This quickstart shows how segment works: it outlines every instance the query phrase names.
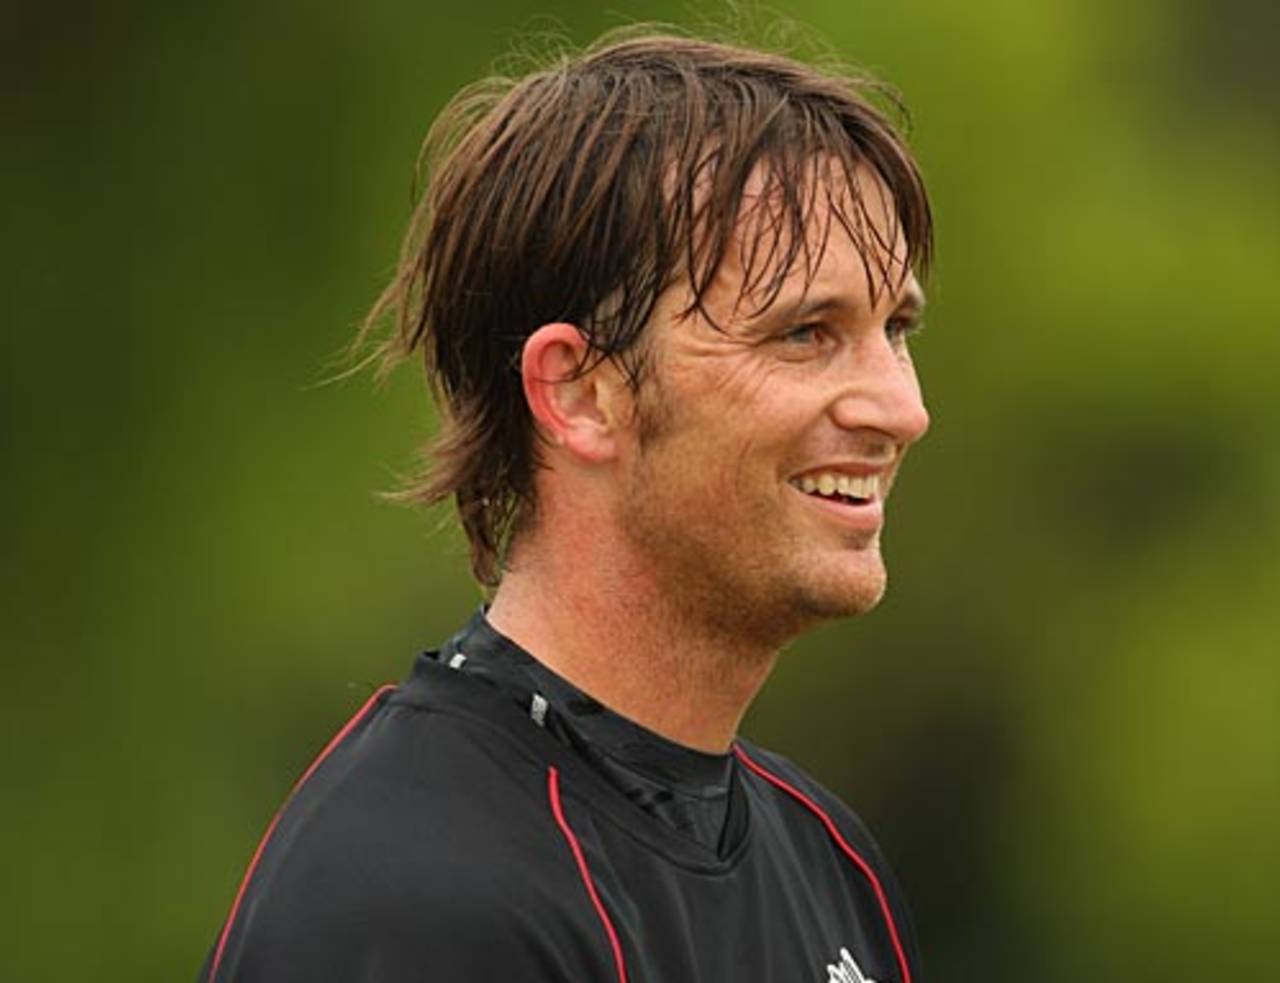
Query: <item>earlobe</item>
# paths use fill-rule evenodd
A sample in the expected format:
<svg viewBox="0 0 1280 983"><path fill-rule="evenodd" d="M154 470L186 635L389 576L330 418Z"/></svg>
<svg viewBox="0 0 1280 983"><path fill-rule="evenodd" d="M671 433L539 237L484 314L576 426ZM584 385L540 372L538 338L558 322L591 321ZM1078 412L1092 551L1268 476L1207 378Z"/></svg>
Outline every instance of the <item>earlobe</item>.
<svg viewBox="0 0 1280 983"><path fill-rule="evenodd" d="M522 350L521 371L525 397L539 433L554 446L563 448L576 458L588 463L601 463L612 459L616 452L616 436L613 417L612 385L602 378L604 363L583 368L591 354L587 340L575 325L559 322L541 326L528 337Z"/></svg>

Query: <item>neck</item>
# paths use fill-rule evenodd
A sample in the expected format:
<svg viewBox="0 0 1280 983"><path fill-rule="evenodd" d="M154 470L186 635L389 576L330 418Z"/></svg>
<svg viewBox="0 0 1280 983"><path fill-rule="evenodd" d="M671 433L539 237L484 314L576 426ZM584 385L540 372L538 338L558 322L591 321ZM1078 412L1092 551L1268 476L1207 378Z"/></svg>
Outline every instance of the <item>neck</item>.
<svg viewBox="0 0 1280 983"><path fill-rule="evenodd" d="M487 614L492 625L565 679L621 715L673 741L704 752L721 753L728 751L743 716L776 661L776 648L734 634L731 626L709 621L681 609L680 600L636 564L603 561L619 554L597 539L583 549L551 549L544 544L528 543L514 554Z"/></svg>

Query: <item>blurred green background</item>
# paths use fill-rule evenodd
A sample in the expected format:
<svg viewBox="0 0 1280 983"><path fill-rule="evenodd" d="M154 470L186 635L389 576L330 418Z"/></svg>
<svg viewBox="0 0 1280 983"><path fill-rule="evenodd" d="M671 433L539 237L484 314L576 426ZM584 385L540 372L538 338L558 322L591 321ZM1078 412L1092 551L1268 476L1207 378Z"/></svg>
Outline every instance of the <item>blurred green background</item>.
<svg viewBox="0 0 1280 983"><path fill-rule="evenodd" d="M794 0L784 12L904 90L937 211L940 256L918 357L935 424L901 480L887 540L893 587L872 617L825 630L790 649L747 721L747 734L796 758L857 806L876 830L912 898L931 981L1275 979L1280 873L1280 661L1278 651L1280 268L1280 17L1276 3ZM376 682L402 677L416 651L441 639L478 603L456 532L371 497L409 467L432 418L417 372L406 367L382 390L365 377L317 388L392 266L409 205L411 166L426 126L445 100L549 15L578 43L627 20L723 18L724 7L544 0L452 5L398 2L8 5L3 30L3 299L4 678L0 978L13 981L193 979L264 825L299 771Z"/></svg>

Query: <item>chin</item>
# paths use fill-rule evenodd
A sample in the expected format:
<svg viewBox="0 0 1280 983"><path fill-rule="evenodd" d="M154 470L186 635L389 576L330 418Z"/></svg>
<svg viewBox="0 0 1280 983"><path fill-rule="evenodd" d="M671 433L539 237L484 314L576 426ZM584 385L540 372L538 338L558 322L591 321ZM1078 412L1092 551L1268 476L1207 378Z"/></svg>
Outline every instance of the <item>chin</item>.
<svg viewBox="0 0 1280 983"><path fill-rule="evenodd" d="M885 585L882 581L879 585L861 585L856 589L837 594L829 591L821 595L809 597L807 607L814 618L824 620L854 617L868 613L876 607L885 594Z"/></svg>
<svg viewBox="0 0 1280 983"><path fill-rule="evenodd" d="M877 606L886 592L887 574L877 554L874 563L860 564L861 569L851 571L845 563L843 569L828 576L820 576L817 570L799 599L800 605L815 620L855 617L869 612Z"/></svg>

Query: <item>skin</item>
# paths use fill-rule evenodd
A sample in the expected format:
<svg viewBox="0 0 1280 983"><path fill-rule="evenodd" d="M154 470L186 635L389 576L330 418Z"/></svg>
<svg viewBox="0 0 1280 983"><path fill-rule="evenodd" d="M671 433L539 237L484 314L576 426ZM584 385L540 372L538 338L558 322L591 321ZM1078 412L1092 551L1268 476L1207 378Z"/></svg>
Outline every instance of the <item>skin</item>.
<svg viewBox="0 0 1280 983"><path fill-rule="evenodd" d="M740 240L727 255L705 304L715 323L698 314L678 317L690 298L686 287L674 288L662 299L646 332L652 355L647 379L633 395L618 368L607 360L580 377L573 374L588 348L573 324L546 324L529 336L521 363L526 397L543 441L536 522L516 542L488 614L494 626L583 690L627 717L672 740L703 751L724 753L784 643L823 620L868 612L885 592L886 574L880 546L884 499L908 447L925 434L929 421L905 338L924 301L914 276L891 275L874 300L862 259L850 238L834 223L808 290L802 270L792 270L775 302L761 314L742 290L745 222L739 222ZM821 471L880 475L880 500L854 510L800 492L792 480ZM870 196L870 216L885 242L891 241L886 195L873 174L860 179L882 193ZM877 257L900 275L903 243ZM814 214L811 243L820 245L825 205Z"/></svg>

